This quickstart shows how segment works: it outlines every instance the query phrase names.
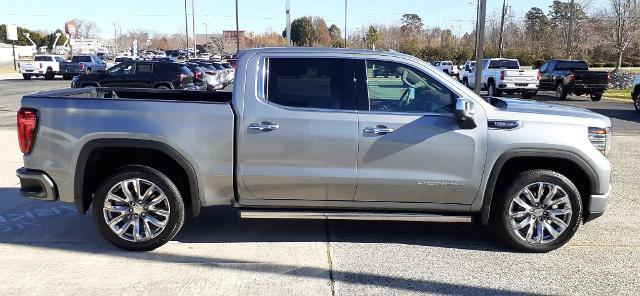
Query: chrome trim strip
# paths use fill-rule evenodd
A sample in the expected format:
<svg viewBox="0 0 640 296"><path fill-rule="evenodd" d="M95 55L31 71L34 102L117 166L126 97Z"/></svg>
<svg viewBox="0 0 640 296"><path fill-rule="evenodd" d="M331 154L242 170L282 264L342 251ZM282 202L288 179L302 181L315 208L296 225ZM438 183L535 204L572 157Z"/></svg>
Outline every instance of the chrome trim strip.
<svg viewBox="0 0 640 296"><path fill-rule="evenodd" d="M316 219L339 220L360 220L383 221L408 221L431 222L443 222L466 223L472 222L470 216L443 215L423 213L407 212L392 213L382 212L333 212L311 211L288 211L266 210L240 210L240 217L247 219Z"/></svg>

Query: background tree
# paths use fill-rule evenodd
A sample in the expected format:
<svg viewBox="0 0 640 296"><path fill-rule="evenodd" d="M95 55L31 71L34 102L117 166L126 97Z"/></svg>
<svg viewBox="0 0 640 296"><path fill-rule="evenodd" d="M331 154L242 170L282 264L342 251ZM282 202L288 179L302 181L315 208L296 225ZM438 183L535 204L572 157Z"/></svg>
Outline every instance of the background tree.
<svg viewBox="0 0 640 296"><path fill-rule="evenodd" d="M379 39L379 34L377 29L372 25L370 25L368 31L366 35L366 39L367 47L374 50L376 49L376 44L378 43Z"/></svg>
<svg viewBox="0 0 640 296"><path fill-rule="evenodd" d="M634 0L609 0L610 6L611 6L608 15L612 20L608 23L610 28L611 42L617 53L617 60L616 69L621 67L623 55L633 37L637 37L640 32L639 28L640 20L640 4Z"/></svg>

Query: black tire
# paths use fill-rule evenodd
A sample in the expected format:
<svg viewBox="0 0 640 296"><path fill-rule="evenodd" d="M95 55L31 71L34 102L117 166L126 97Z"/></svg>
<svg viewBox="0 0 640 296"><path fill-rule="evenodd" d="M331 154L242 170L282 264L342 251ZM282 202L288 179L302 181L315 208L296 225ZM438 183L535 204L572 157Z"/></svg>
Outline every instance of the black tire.
<svg viewBox="0 0 640 296"><path fill-rule="evenodd" d="M468 81L468 78L466 77L464 77L462 81L463 85L467 87L468 88L470 88Z"/></svg>
<svg viewBox="0 0 640 296"><path fill-rule="evenodd" d="M150 167L139 165L132 165L121 168L112 175L103 181L96 192L93 204L93 215L96 226L105 239L120 248L133 251L147 251L155 249L165 244L173 238L174 238L184 224L185 214L184 204L180 192L172 181L165 175L161 172ZM111 230L104 218L103 210L106 196L111 188L120 182L132 178L138 178L150 181L155 185L159 187L167 197L170 207L170 211L165 228L155 237L146 241L134 242L121 238Z"/></svg>
<svg viewBox="0 0 640 296"><path fill-rule="evenodd" d="M640 113L640 91L638 91L635 96L634 99L634 106L636 111Z"/></svg>
<svg viewBox="0 0 640 296"><path fill-rule="evenodd" d="M600 101L602 99L603 93L601 92L597 92L595 93L591 93L590 96L591 100L594 101Z"/></svg>
<svg viewBox="0 0 640 296"><path fill-rule="evenodd" d="M502 94L502 90L498 89L493 81L490 81L488 85L488 96L493 97L500 97Z"/></svg>
<svg viewBox="0 0 640 296"><path fill-rule="evenodd" d="M582 203L579 191L569 179L555 171L540 169L525 171L517 175L508 188L496 197L491 213L491 223L494 230L499 237L508 244L519 251L541 253L552 251L566 244L574 235L582 222ZM513 199L517 196L520 191L527 186L539 182L547 182L559 186L567 195L571 209L571 218L565 230L556 239L546 243L535 243L526 242L517 236L512 229L509 213L509 208Z"/></svg>
<svg viewBox="0 0 640 296"><path fill-rule="evenodd" d="M568 100L567 99L568 94L567 91L562 83L558 83L556 86L556 99L564 101L564 100Z"/></svg>
<svg viewBox="0 0 640 296"><path fill-rule="evenodd" d="M33 77L29 74L23 74L23 79L25 80L29 80Z"/></svg>

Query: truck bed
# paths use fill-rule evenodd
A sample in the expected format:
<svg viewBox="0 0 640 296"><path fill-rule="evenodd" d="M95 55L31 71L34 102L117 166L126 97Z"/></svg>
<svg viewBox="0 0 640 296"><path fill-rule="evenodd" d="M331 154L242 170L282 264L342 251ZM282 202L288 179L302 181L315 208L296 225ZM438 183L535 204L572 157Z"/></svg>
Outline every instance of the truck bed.
<svg viewBox="0 0 640 296"><path fill-rule="evenodd" d="M146 88L129 88L107 87L102 87L98 88L82 88L78 89L74 88L49 91L35 93L28 96L35 97L70 97L85 98L89 99L94 98L138 100L184 101L189 102L231 103L232 97L232 92L211 92L187 90L152 89Z"/></svg>

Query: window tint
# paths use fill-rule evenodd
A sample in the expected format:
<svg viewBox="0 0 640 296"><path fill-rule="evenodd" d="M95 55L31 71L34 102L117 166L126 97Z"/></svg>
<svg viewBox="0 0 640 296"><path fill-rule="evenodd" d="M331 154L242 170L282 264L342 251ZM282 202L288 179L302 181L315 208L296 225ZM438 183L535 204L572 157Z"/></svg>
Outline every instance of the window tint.
<svg viewBox="0 0 640 296"><path fill-rule="evenodd" d="M583 61L558 61L556 67L557 70L588 70L588 65Z"/></svg>
<svg viewBox="0 0 640 296"><path fill-rule="evenodd" d="M134 68L134 64L127 63L125 64L119 64L110 68L108 71L110 74L115 76L122 75L128 75L133 74Z"/></svg>
<svg viewBox="0 0 640 296"><path fill-rule="evenodd" d="M73 56L72 58L72 62L76 63L79 62L92 62L92 60L90 56Z"/></svg>
<svg viewBox="0 0 640 296"><path fill-rule="evenodd" d="M56 61L59 62L66 62L64 58L60 57L55 57Z"/></svg>
<svg viewBox="0 0 640 296"><path fill-rule="evenodd" d="M326 59L322 58L308 59L301 59L273 58L268 60L268 75L265 94L268 101L285 106L311 108L336 109L351 109L351 106L345 106L344 102L349 99L356 99L352 96L354 87L352 61L343 59Z"/></svg>
<svg viewBox="0 0 640 296"><path fill-rule="evenodd" d="M377 61L367 61L367 76L369 100L369 108L371 111L394 112L419 113L451 113L454 100L454 93L445 87L440 83L428 75L420 71L398 63Z"/></svg>
<svg viewBox="0 0 640 296"><path fill-rule="evenodd" d="M136 68L136 73L139 74L143 74L152 73L152 65L150 64L138 64Z"/></svg>
<svg viewBox="0 0 640 296"><path fill-rule="evenodd" d="M52 61L52 57L48 56L35 56L34 59L34 61Z"/></svg>
<svg viewBox="0 0 640 296"><path fill-rule="evenodd" d="M519 65L517 61L515 60L490 60L489 69L519 69Z"/></svg>
<svg viewBox="0 0 640 296"><path fill-rule="evenodd" d="M541 66L539 70L541 72L546 72L548 68L549 62L547 62L542 65Z"/></svg>

